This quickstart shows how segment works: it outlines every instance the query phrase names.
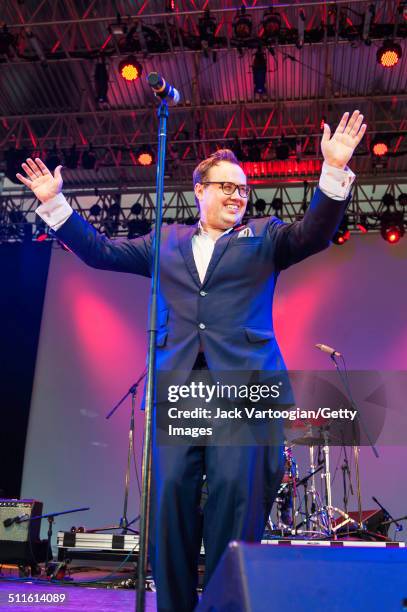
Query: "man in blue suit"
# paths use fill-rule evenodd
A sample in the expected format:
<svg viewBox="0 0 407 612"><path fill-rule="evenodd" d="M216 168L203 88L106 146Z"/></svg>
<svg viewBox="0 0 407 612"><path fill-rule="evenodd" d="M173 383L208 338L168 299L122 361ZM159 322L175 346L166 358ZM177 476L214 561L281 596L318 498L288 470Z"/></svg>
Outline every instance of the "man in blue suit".
<svg viewBox="0 0 407 612"><path fill-rule="evenodd" d="M159 370L237 370L263 371L284 369L284 363L274 336L272 318L272 302L276 281L280 271L327 247L340 222L349 200L349 190L355 176L346 166L366 129L362 115L356 110L350 118L346 112L332 137L326 124L321 144L324 163L319 186L303 219L289 225L276 218L254 219L242 225L249 192L245 174L231 151L219 150L196 167L193 179L200 220L196 227L172 225L163 228L161 242L160 292L158 313L157 366ZM157 588L158 609L162 612L191 612L197 603L197 566L202 537L205 545L206 584L229 540L260 541L282 475L283 463L281 432L276 429L276 439L269 446L195 446L162 446L153 444L152 518L150 528L150 556ZM152 252L152 235L129 240L121 239L111 240L99 234L69 206L62 193L61 166L52 175L39 158L22 165L26 175L17 174L18 178L31 189L42 203L36 211L53 229L58 237L88 265L98 268L151 276ZM208 497L202 514L199 509L203 474L207 479Z"/></svg>

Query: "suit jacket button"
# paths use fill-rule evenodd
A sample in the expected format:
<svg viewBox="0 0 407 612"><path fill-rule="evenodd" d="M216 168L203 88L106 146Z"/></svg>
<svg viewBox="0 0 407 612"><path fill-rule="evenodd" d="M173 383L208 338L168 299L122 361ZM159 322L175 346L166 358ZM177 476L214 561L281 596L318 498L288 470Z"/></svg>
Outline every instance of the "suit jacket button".
<svg viewBox="0 0 407 612"><path fill-rule="evenodd" d="M203 297L207 295L207 292L206 292L202 290L199 292L202 297Z"/></svg>
<svg viewBox="0 0 407 612"><path fill-rule="evenodd" d="M203 323L199 323L199 328L203 330L206 328L205 324Z"/></svg>

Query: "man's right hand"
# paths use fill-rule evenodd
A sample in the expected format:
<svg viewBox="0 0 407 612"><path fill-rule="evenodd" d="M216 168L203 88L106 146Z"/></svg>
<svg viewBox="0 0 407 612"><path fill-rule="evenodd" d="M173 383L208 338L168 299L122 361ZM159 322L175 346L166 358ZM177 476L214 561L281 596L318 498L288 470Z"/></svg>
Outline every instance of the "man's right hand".
<svg viewBox="0 0 407 612"><path fill-rule="evenodd" d="M61 174L62 165L59 166L55 169L54 176L44 163L39 158L35 158L35 162L31 158L27 158L27 163L23 163L22 167L28 177L25 177L21 174L17 172L16 177L31 190L42 204L53 198L62 191L63 181Z"/></svg>

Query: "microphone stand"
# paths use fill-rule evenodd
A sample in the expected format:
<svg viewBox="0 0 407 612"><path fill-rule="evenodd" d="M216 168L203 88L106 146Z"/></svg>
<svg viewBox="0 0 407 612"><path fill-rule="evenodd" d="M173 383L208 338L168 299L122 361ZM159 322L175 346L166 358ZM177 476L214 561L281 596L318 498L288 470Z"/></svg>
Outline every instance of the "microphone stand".
<svg viewBox="0 0 407 612"><path fill-rule="evenodd" d="M49 553L51 549L52 527L54 522L54 518L57 516L83 511L86 511L90 509L90 507L82 507L66 511L54 513L45 514L32 517L23 518L18 521L18 523L29 522L36 520L40 520L44 518L48 519L47 545L47 548L45 565L47 568L49 564Z"/></svg>
<svg viewBox="0 0 407 612"><path fill-rule="evenodd" d="M362 427L374 454L379 459L379 455L371 439L367 429L353 398L349 384L345 365L345 377L343 374L336 359L335 351L333 351L330 356L348 397L349 402L351 406L357 413L358 420ZM358 526L360 530L364 530L363 521L361 494L361 484L359 466L359 455L360 449L356 443L356 439L354 425L353 421L353 430L354 442L353 446L355 462L358 511ZM344 358L342 358L345 364Z"/></svg>
<svg viewBox="0 0 407 612"><path fill-rule="evenodd" d="M377 499L376 497L372 496L372 500L380 507L383 512L383 518L386 520L381 524L384 525L394 523L396 528L396 531L401 531L403 530L403 526L398 522L401 520L405 520L406 518L407 517L403 517L399 519L395 519Z"/></svg>
<svg viewBox="0 0 407 612"><path fill-rule="evenodd" d="M110 419L111 417L130 394L131 394L131 412L129 432L128 451L127 466L125 476L125 488L123 509L123 513L118 527L116 526L110 527L110 529L122 528L122 534L126 534L130 530L133 534L138 533L129 527L141 517L139 516L129 522L127 516L127 510L129 493L129 489L131 465L131 460L134 444L134 439L135 421L134 417L135 413L135 399L139 384L146 374L144 372L106 416L106 419Z"/></svg>
<svg viewBox="0 0 407 612"><path fill-rule="evenodd" d="M142 461L142 491L140 503L140 529L137 586L136 607L136 612L145 612L145 583L147 567L149 520L151 477L152 433L153 412L154 406L156 383L156 347L157 325L157 303L159 291L160 247L164 186L164 177L166 150L167 122L169 113L167 103L164 98L160 103L157 114L159 119L156 185L156 205L155 228L153 247L153 266L151 292L149 330L148 357L145 412L145 436Z"/></svg>

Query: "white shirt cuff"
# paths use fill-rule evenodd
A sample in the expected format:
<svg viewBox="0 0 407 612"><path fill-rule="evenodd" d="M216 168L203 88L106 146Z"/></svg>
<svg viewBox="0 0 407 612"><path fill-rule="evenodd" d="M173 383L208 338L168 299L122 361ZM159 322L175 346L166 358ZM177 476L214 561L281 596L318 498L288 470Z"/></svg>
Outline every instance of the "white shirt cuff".
<svg viewBox="0 0 407 612"><path fill-rule="evenodd" d="M355 175L350 168L346 166L343 170L329 165L324 161L322 168L319 184L319 188L329 197L336 200L344 200L348 197L352 185L355 179Z"/></svg>
<svg viewBox="0 0 407 612"><path fill-rule="evenodd" d="M73 210L62 193L59 194L38 207L35 212L40 216L43 221L55 231L59 229L72 214Z"/></svg>

